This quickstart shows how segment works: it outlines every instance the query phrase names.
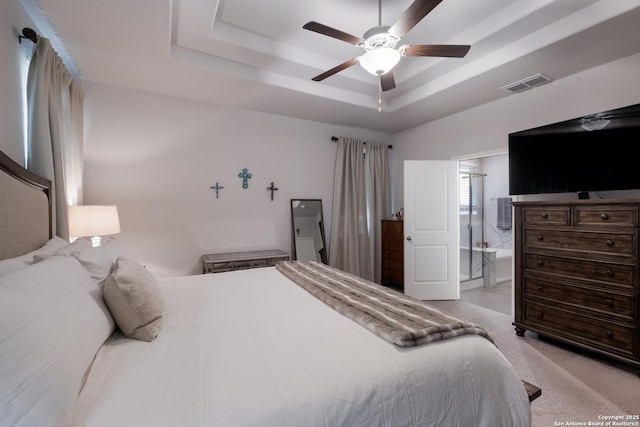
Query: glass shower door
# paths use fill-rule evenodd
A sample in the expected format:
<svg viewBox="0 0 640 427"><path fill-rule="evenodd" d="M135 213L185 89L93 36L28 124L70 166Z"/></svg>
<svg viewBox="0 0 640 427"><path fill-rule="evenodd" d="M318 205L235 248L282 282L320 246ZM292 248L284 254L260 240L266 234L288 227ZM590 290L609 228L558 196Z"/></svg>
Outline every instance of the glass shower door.
<svg viewBox="0 0 640 427"><path fill-rule="evenodd" d="M475 173L460 171L460 223L461 227L460 240L460 280L465 281L477 279L483 277L483 257L484 233L483 202L483 175Z"/></svg>

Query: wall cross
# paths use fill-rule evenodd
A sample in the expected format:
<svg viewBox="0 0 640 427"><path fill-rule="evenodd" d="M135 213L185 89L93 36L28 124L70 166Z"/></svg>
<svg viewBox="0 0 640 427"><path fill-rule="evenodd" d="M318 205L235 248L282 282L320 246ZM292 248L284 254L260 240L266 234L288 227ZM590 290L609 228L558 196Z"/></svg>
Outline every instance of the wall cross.
<svg viewBox="0 0 640 427"><path fill-rule="evenodd" d="M217 199L219 196L219 190L224 188L222 185L221 187L217 181L215 186L211 186L210 189L215 190L216 196Z"/></svg>
<svg viewBox="0 0 640 427"><path fill-rule="evenodd" d="M243 189L247 189L248 187L248 179L250 179L252 178L252 174L248 172L248 170L247 168L243 168L241 173L238 174L238 177L243 179L243 183L242 185Z"/></svg>
<svg viewBox="0 0 640 427"><path fill-rule="evenodd" d="M267 187L267 191L271 191L271 201L275 200L274 199L274 191L278 191L278 188L274 186L274 182L271 182L270 187Z"/></svg>

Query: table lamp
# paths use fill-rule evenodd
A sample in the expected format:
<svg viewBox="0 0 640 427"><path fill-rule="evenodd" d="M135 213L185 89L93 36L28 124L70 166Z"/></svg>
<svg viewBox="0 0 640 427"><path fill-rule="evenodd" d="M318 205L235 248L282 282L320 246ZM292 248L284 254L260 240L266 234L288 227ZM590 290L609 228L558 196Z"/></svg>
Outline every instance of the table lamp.
<svg viewBox="0 0 640 427"><path fill-rule="evenodd" d="M121 232L120 227L117 206L113 205L77 205L68 207L69 235L73 237L91 237L93 247L100 246L101 236L117 234Z"/></svg>

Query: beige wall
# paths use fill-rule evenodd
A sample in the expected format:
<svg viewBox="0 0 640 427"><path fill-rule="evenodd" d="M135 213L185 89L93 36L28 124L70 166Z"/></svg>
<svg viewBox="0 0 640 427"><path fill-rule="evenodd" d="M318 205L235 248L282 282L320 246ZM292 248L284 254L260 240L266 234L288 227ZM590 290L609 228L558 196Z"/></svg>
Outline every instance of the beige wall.
<svg viewBox="0 0 640 427"><path fill-rule="evenodd" d="M398 210L403 204L403 193L402 164L404 160L444 160L478 153L507 150L509 133L557 122L598 112L640 103L640 86L637 82L640 65L640 54L636 54L533 89L498 100L394 135L393 142L395 155L391 167L394 178L393 187L394 209Z"/></svg>
<svg viewBox="0 0 640 427"><path fill-rule="evenodd" d="M17 162L24 165L24 141L22 119L24 108L22 97L22 91L26 84L26 79L24 67L24 59L30 56L34 45L31 41L18 42L18 36L21 32L22 28L27 27L35 28L33 23L17 0L1 0L0 5L0 59L0 109L0 150Z"/></svg>
<svg viewBox="0 0 640 427"><path fill-rule="evenodd" d="M154 273L161 276L200 273L200 256L205 253L279 248L289 252L291 245L290 198L319 198L323 200L326 231L330 234L334 168L336 145L330 141L333 134L389 142L389 135L214 105L117 87L85 82L85 204L117 204L120 211L122 232L119 238L134 258L141 260ZM237 175L245 167L253 176L246 191ZM272 203L267 188L272 180L279 189ZM210 187L217 182L224 186L218 200Z"/></svg>

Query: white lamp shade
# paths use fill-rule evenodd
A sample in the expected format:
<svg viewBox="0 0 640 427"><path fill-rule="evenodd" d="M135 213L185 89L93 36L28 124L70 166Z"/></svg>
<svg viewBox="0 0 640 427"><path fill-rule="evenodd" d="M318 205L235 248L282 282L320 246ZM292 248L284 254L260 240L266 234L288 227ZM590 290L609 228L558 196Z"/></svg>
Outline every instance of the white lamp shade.
<svg viewBox="0 0 640 427"><path fill-rule="evenodd" d="M582 128L588 131L592 131L601 130L605 128L610 122L610 120L604 119L597 119L595 120L589 120L581 124Z"/></svg>
<svg viewBox="0 0 640 427"><path fill-rule="evenodd" d="M386 73L392 69L401 59L401 55L398 50L386 47L379 47L365 53L365 54L358 59L363 68L372 74L377 75L381 75Z"/></svg>
<svg viewBox="0 0 640 427"><path fill-rule="evenodd" d="M77 206L68 206L69 236L78 237L101 236L121 233L120 227L117 206L113 205L77 205Z"/></svg>

